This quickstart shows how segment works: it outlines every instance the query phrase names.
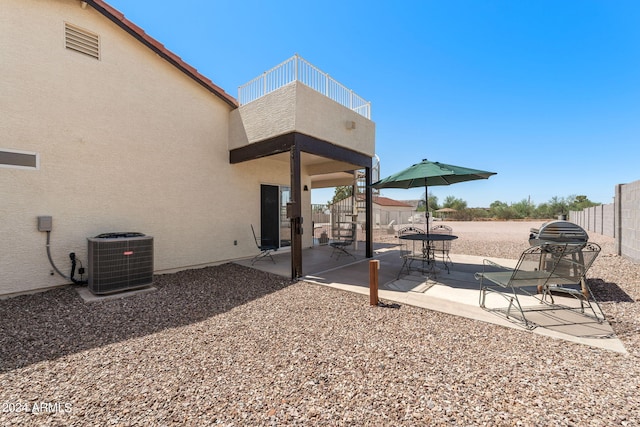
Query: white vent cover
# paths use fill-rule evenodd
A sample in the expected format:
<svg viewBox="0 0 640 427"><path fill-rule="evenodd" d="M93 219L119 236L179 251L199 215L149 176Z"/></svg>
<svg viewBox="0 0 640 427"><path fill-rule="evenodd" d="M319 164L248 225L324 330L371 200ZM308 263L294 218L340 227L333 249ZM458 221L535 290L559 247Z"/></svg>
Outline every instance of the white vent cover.
<svg viewBox="0 0 640 427"><path fill-rule="evenodd" d="M96 59L100 59L99 36L65 22L65 48L73 50L92 57Z"/></svg>

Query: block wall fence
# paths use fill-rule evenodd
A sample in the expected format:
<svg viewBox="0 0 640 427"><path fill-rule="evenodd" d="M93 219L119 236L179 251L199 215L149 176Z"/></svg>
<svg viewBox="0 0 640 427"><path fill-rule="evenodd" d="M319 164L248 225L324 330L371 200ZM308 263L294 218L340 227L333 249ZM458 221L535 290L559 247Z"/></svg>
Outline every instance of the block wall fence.
<svg viewBox="0 0 640 427"><path fill-rule="evenodd" d="M627 184L618 184L615 190L614 203L599 205L579 211L570 211L569 220L581 226L586 230L614 238L616 253L634 262L640 262L640 180Z"/></svg>

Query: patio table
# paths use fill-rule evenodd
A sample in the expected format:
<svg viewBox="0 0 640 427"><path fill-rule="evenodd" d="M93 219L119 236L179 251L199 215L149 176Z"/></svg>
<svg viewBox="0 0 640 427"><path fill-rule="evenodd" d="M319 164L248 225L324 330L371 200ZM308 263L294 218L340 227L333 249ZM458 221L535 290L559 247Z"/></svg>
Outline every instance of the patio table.
<svg viewBox="0 0 640 427"><path fill-rule="evenodd" d="M406 266L408 274L411 269L411 262L415 260L421 261L422 268L417 270L430 273L435 276L435 264L434 251L431 242L439 242L455 240L459 237L455 235L436 233L425 234L427 233L416 233L412 234L407 234L399 236L400 240L420 241L422 244L422 248L421 252L418 256L414 255L412 250L412 255L406 258L400 271L399 276ZM425 263L428 265L428 269L424 268ZM445 262L445 267L447 267Z"/></svg>

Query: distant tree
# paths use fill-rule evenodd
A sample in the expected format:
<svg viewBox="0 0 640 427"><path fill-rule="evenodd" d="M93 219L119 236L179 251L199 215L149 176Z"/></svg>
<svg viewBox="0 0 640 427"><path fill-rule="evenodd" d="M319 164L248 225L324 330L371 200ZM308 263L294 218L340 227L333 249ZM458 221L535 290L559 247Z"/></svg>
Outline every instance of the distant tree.
<svg viewBox="0 0 640 427"><path fill-rule="evenodd" d="M489 207L489 215L497 218L499 212L508 207L509 206L505 203L497 200L493 202L492 202Z"/></svg>
<svg viewBox="0 0 640 427"><path fill-rule="evenodd" d="M489 212L487 209L481 208L469 208L471 209L466 209L467 211L471 211L472 218L475 219L482 219L489 218L490 216Z"/></svg>
<svg viewBox="0 0 640 427"><path fill-rule="evenodd" d="M461 199L457 198L453 196L447 196L444 201L442 207L445 208L450 208L459 211L463 210L467 208L467 202Z"/></svg>
<svg viewBox="0 0 640 427"><path fill-rule="evenodd" d="M490 213L485 209L479 208L465 208L452 213L448 214L447 219L455 220L460 221L469 221L488 218Z"/></svg>
<svg viewBox="0 0 640 427"><path fill-rule="evenodd" d="M516 217L522 219L526 218L530 218L534 216L535 208L528 199L524 199L519 202L512 204L511 207L514 211L516 215Z"/></svg>
<svg viewBox="0 0 640 427"><path fill-rule="evenodd" d="M541 218L546 219L553 218L554 216L551 211L551 206L547 203L541 203L536 207L535 212L535 218Z"/></svg>
<svg viewBox="0 0 640 427"><path fill-rule="evenodd" d="M585 195L572 195L567 198L568 209L571 211L580 211L587 208L599 205L601 204L590 201Z"/></svg>
<svg viewBox="0 0 640 427"><path fill-rule="evenodd" d="M428 202L430 211L434 211L438 209L439 208L437 196L431 195L429 195ZM424 212L425 211L424 196L424 192L421 196L421 199L418 204L416 210Z"/></svg>
<svg viewBox="0 0 640 427"><path fill-rule="evenodd" d="M490 209L494 209L507 207L509 206L505 203L500 201L495 200L497 201L492 202L490 206Z"/></svg>
<svg viewBox="0 0 640 427"><path fill-rule="evenodd" d="M334 195L330 202L328 203L332 204L336 203L347 198L351 196L353 192L353 187L351 186L339 186L335 187Z"/></svg>
<svg viewBox="0 0 640 427"><path fill-rule="evenodd" d="M517 217L517 215L514 209L503 202L499 201L494 201L490 206L489 212L491 216L498 219L505 220L513 219Z"/></svg>
<svg viewBox="0 0 640 427"><path fill-rule="evenodd" d="M553 219L560 215L565 215L572 211L579 211L599 204L591 201L584 195L571 195L566 198L554 196L547 202L536 205L528 198L510 205L504 202L497 200L492 203L488 209L471 209L467 207L467 202L453 196L448 196L440 207L436 196L430 195L428 199L430 212L442 208L455 208L457 212L450 214L447 218L457 220L469 220L487 218L493 218L505 220L531 218L544 219ZM351 195L351 187L337 187L334 201ZM416 210L425 212L424 192Z"/></svg>
<svg viewBox="0 0 640 427"><path fill-rule="evenodd" d="M575 196L571 195L566 198L555 196L551 198L548 202L540 203L537 206L528 199L524 199L519 202L509 205L501 201L495 201L490 205L489 212L489 216L501 219L529 218L552 219L560 215L566 215L570 211L579 210L598 205L598 203L591 202L585 195Z"/></svg>
<svg viewBox="0 0 640 427"><path fill-rule="evenodd" d="M563 214L568 214L569 208L568 210L568 205L565 199L560 197L555 196L550 199L549 204L549 214L553 217Z"/></svg>

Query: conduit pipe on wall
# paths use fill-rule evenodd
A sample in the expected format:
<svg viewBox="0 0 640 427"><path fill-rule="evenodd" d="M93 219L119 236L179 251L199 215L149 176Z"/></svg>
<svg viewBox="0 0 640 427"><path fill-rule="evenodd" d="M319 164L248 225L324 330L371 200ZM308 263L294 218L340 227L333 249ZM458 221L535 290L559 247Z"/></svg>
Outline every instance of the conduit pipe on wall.
<svg viewBox="0 0 640 427"><path fill-rule="evenodd" d="M75 284L80 285L85 285L89 282L75 279L74 277L75 269L76 264L75 253L71 253L70 256L71 262L72 260L71 274L69 277L65 276L55 265L51 256L50 245L50 231L46 231L47 235L46 246L46 250L49 261L54 270L62 277L67 280Z"/></svg>

